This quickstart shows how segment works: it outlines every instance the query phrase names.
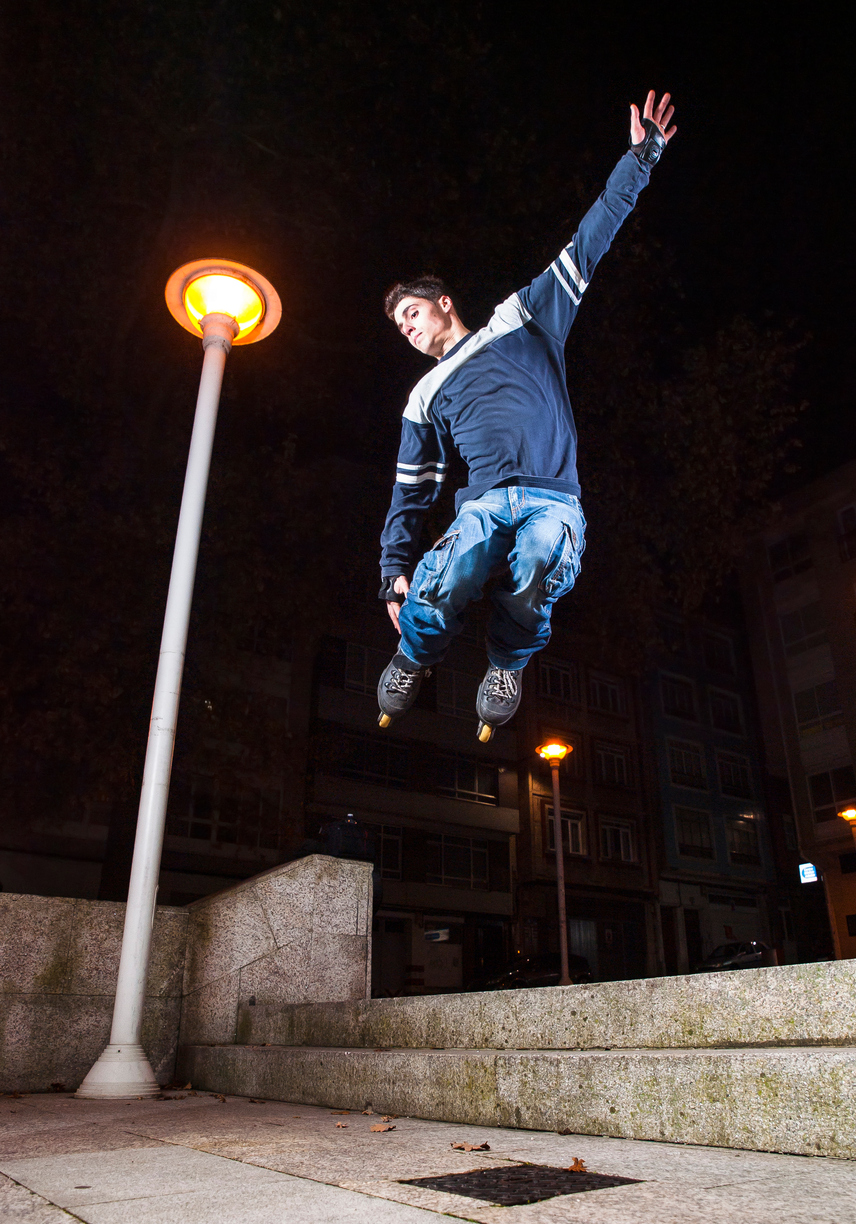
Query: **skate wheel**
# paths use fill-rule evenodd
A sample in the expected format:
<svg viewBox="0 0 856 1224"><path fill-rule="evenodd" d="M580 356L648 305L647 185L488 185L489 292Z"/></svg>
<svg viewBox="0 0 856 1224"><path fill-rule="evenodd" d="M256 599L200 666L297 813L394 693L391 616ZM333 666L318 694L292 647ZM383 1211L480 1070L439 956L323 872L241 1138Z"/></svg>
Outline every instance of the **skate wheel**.
<svg viewBox="0 0 856 1224"><path fill-rule="evenodd" d="M482 743L488 743L491 739L495 729L490 725L484 722L480 722L478 730L478 740Z"/></svg>
<svg viewBox="0 0 856 1224"><path fill-rule="evenodd" d="M381 713L378 718L378 724L380 728L385 729L391 724L392 720L391 716Z"/></svg>

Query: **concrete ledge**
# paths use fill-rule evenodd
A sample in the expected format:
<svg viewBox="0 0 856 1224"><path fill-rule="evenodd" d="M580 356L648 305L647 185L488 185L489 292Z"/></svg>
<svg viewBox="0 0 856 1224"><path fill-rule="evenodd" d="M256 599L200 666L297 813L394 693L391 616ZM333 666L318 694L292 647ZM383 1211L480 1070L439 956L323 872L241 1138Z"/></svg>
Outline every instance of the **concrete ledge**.
<svg viewBox="0 0 856 1224"><path fill-rule="evenodd" d="M354 1110L366 1108L433 1120L545 1130L569 1129L575 1133L856 1159L856 1048L749 1050L578 1052L458 1050L402 1050L392 1051L226 1046L193 1046L180 1049L178 1074L199 1089Z"/></svg>
<svg viewBox="0 0 856 1224"><path fill-rule="evenodd" d="M320 1005L240 1007L238 1028L243 1042L297 1046L501 1049L684 1049L737 1047L856 1045L856 961L847 960L721 973L555 988L358 1001Z"/></svg>

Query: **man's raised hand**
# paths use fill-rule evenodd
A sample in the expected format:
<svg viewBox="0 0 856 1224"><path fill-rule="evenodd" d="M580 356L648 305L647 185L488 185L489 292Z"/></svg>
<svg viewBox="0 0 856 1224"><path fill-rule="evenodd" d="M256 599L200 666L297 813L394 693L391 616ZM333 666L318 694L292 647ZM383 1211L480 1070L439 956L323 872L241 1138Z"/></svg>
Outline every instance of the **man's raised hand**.
<svg viewBox="0 0 856 1224"><path fill-rule="evenodd" d="M655 110L654 106L656 95L653 89L648 93L644 107L642 117L654 121L667 143L677 131L676 125L666 128L674 113L674 107L670 103L670 93L665 93ZM631 144L638 145L646 139L646 132L641 120L638 107L631 103Z"/></svg>

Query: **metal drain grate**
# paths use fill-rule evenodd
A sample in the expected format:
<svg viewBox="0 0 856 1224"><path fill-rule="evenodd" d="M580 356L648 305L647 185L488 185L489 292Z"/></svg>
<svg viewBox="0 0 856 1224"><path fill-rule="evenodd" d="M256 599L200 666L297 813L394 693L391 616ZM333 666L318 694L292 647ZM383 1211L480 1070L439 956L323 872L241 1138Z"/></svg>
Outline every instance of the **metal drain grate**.
<svg viewBox="0 0 856 1224"><path fill-rule="evenodd" d="M475 1170L471 1172L406 1180L401 1182L483 1200L499 1206L512 1206L538 1202L560 1195L597 1190L620 1185L636 1183L640 1180L589 1172L573 1172L567 1169L533 1165L518 1165Z"/></svg>

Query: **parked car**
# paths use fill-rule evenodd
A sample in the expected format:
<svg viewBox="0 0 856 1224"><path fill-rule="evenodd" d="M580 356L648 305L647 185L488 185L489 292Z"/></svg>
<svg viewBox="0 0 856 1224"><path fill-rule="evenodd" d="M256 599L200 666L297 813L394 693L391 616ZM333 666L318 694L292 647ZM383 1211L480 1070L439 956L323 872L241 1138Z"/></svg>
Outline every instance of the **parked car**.
<svg viewBox="0 0 856 1224"><path fill-rule="evenodd" d="M560 975L560 958L557 952L525 957L516 957L497 972L478 979L471 984L470 991L479 991L526 988L542 986L554 986L558 984ZM592 982L591 970L585 957L569 953L568 960L569 975L573 984Z"/></svg>
<svg viewBox="0 0 856 1224"><path fill-rule="evenodd" d="M712 972L769 966L776 963L772 948L760 941L747 941L723 944L716 948L699 964L695 967L695 972Z"/></svg>

